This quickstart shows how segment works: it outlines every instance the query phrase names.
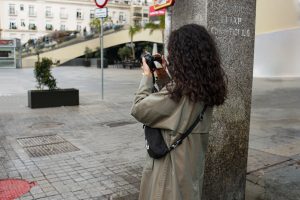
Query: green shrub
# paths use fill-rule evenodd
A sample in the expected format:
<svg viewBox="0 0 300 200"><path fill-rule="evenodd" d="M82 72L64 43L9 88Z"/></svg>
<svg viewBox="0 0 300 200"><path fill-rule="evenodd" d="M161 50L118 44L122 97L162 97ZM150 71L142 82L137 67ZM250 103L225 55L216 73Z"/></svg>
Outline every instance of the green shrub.
<svg viewBox="0 0 300 200"><path fill-rule="evenodd" d="M85 58L85 60L87 60L92 57L93 53L92 49L91 49L88 47L86 47L84 52Z"/></svg>
<svg viewBox="0 0 300 200"><path fill-rule="evenodd" d="M118 50L118 54L119 56L122 60L126 59L132 55L131 50L129 47L125 46L123 47Z"/></svg>
<svg viewBox="0 0 300 200"><path fill-rule="evenodd" d="M42 58L42 61L39 61L35 63L34 74L38 85L37 86L38 89L43 89L45 85L47 87L48 87L49 90L52 90L57 88L56 84L56 80L51 73L51 67L53 63L51 59L47 58Z"/></svg>

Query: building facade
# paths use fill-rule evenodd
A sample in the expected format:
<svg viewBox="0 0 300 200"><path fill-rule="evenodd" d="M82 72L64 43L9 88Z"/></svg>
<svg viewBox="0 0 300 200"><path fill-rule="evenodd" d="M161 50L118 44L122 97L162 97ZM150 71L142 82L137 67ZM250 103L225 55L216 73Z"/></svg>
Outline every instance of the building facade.
<svg viewBox="0 0 300 200"><path fill-rule="evenodd" d="M81 31L85 28L89 33L90 29L90 22L94 17L94 13L96 8L94 0L0 0L0 37L5 38L19 38L23 44L30 39L36 39L57 30ZM108 13L112 23L116 24L143 25L149 21L148 14L149 4L153 1L149 0L110 0L107 6L109 13Z"/></svg>

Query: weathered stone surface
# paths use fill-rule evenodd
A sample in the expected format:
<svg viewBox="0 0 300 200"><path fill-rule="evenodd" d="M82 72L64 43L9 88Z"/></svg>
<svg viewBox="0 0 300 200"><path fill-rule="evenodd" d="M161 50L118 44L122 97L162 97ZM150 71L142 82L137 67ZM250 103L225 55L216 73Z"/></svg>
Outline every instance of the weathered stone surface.
<svg viewBox="0 0 300 200"><path fill-rule="evenodd" d="M177 2L173 8L172 21L172 28L173 30L185 24L192 23L196 23L206 26L215 38L217 44L222 58L222 63L228 77L228 83L229 95L225 105L215 109L214 116L214 120L210 136L210 143L206 161L206 166L202 199L208 199L215 200L220 199L224 200L245 199L245 189L248 147L251 104L252 80L253 74L254 39L255 35L255 12L256 0L250 0L182 0Z"/></svg>

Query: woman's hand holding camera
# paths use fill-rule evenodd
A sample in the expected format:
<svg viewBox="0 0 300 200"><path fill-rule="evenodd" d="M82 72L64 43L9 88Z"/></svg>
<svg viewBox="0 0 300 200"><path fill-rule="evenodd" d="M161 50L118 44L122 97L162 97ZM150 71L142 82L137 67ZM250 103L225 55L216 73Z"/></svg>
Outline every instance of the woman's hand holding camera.
<svg viewBox="0 0 300 200"><path fill-rule="evenodd" d="M151 76L152 74L151 70L150 69L150 68L146 62L146 60L143 56L142 61L142 67L141 67L143 70L143 75L147 76Z"/></svg>
<svg viewBox="0 0 300 200"><path fill-rule="evenodd" d="M141 68L143 69L143 73L144 75L148 75L152 74L151 70L144 56L142 59L142 66ZM156 54L154 56L160 57L160 63L162 67L164 70L165 72L168 64L168 63L165 58L164 55ZM161 68L153 67L154 68L153 71L156 71Z"/></svg>

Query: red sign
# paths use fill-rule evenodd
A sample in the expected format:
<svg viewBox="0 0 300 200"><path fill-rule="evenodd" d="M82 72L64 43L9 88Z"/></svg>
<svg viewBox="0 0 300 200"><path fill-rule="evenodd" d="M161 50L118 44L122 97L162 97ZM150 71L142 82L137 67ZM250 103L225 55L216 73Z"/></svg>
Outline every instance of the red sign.
<svg viewBox="0 0 300 200"><path fill-rule="evenodd" d="M175 1L176 0L154 0L154 9L157 10L158 10L169 7L173 5L174 5Z"/></svg>
<svg viewBox="0 0 300 200"><path fill-rule="evenodd" d="M150 17L157 16L161 16L165 15L166 11L166 8L160 9L161 10L156 10L155 11L154 6L150 6L149 9L149 15Z"/></svg>
<svg viewBox="0 0 300 200"><path fill-rule="evenodd" d="M96 6L100 8L106 7L104 6L107 4L108 0L95 0Z"/></svg>
<svg viewBox="0 0 300 200"><path fill-rule="evenodd" d="M0 40L0 45L5 46L14 46L14 40Z"/></svg>

